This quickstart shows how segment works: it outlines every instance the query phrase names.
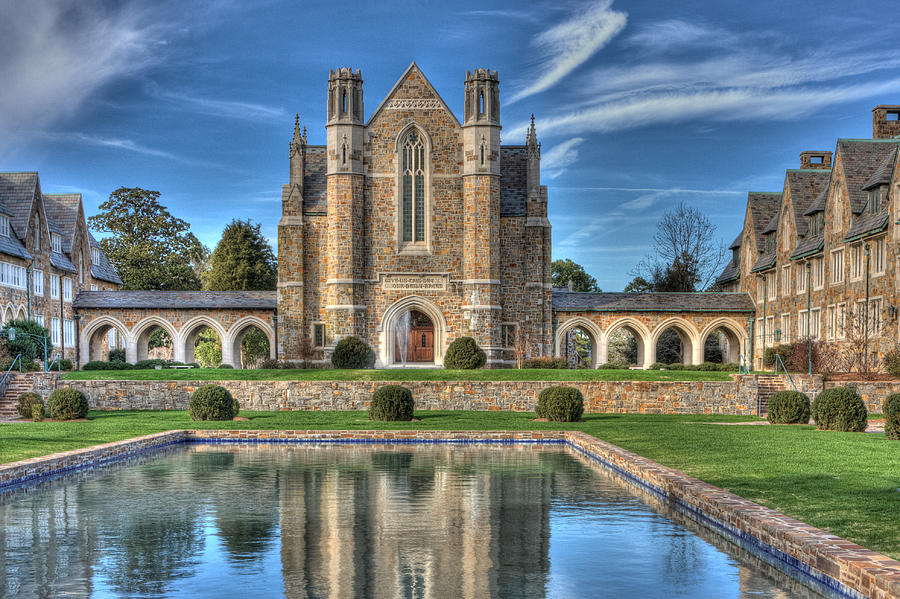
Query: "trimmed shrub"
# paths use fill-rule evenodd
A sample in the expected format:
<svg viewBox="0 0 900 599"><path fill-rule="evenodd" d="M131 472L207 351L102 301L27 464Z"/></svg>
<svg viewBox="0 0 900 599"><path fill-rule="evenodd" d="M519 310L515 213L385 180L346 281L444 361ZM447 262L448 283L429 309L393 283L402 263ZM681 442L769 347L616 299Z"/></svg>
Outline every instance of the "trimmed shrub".
<svg viewBox="0 0 900 599"><path fill-rule="evenodd" d="M167 360L161 359L144 359L146 360L141 360L134 364L133 368L137 370L154 369L158 366L165 368L171 363Z"/></svg>
<svg viewBox="0 0 900 599"><path fill-rule="evenodd" d="M522 369L567 369L568 367L567 361L563 358L545 357L537 357L523 360Z"/></svg>
<svg viewBox="0 0 900 599"><path fill-rule="evenodd" d="M740 363L725 363L721 365L721 370L725 372L738 372L740 369Z"/></svg>
<svg viewBox="0 0 900 599"><path fill-rule="evenodd" d="M477 344L473 338L464 336L456 339L450 344L444 358L444 369L459 369L463 370L474 369L478 369L484 366L486 362L486 354Z"/></svg>
<svg viewBox="0 0 900 599"><path fill-rule="evenodd" d="M811 413L811 407L809 398L803 393L796 391L780 391L773 394L768 401L768 414L767 418L770 423L777 424L808 424Z"/></svg>
<svg viewBox="0 0 900 599"><path fill-rule="evenodd" d="M50 395L47 403L49 413L52 419L61 420L72 420L85 418L89 408L87 399L82 392L68 387L55 389Z"/></svg>
<svg viewBox="0 0 900 599"><path fill-rule="evenodd" d="M191 420L214 421L232 420L236 414L237 402L228 390L221 386L212 384L207 384L196 389L191 396L189 408Z"/></svg>
<svg viewBox="0 0 900 599"><path fill-rule="evenodd" d="M192 362L185 365L192 367L190 368L201 368L201 365L198 363L196 362Z"/></svg>
<svg viewBox="0 0 900 599"><path fill-rule="evenodd" d="M601 364L597 366L597 369L604 370L616 370L629 369L629 364L622 362L606 362L608 363Z"/></svg>
<svg viewBox="0 0 900 599"><path fill-rule="evenodd" d="M234 369L234 366L230 365L232 364L222 363L216 368L221 369Z"/></svg>
<svg viewBox="0 0 900 599"><path fill-rule="evenodd" d="M900 377L900 347L895 347L885 354L884 363L886 371L893 376Z"/></svg>
<svg viewBox="0 0 900 599"><path fill-rule="evenodd" d="M124 349L119 348L110 350L108 354L108 361L113 362L113 361L126 362L126 353Z"/></svg>
<svg viewBox="0 0 900 599"><path fill-rule="evenodd" d="M721 364L712 362L704 362L696 366L696 370L705 372L720 371L721 369Z"/></svg>
<svg viewBox="0 0 900 599"><path fill-rule="evenodd" d="M900 394L891 394L883 401L883 413L885 420L885 432L887 439L896 440L900 440Z"/></svg>
<svg viewBox="0 0 900 599"><path fill-rule="evenodd" d="M354 336L349 336L340 340L336 345L333 353L331 357L332 365L338 369L370 369L374 367L375 359L375 352L361 339Z"/></svg>
<svg viewBox="0 0 900 599"><path fill-rule="evenodd" d="M17 411L21 418L32 418L32 405L39 403L43 406L42 396L36 393L29 392L20 394L18 398Z"/></svg>
<svg viewBox="0 0 900 599"><path fill-rule="evenodd" d="M44 406L43 402L41 402L32 404L31 409L31 417L34 422L41 422L44 418Z"/></svg>
<svg viewBox="0 0 900 599"><path fill-rule="evenodd" d="M414 403L411 391L407 388L397 385L386 385L376 389L371 400L369 412L370 419L376 421L409 421L413 419Z"/></svg>
<svg viewBox="0 0 900 599"><path fill-rule="evenodd" d="M576 388L565 386L552 386L542 390L539 396L536 411L537 418L545 418L550 421L559 422L576 422L580 420L584 411L582 393Z"/></svg>
<svg viewBox="0 0 900 599"><path fill-rule="evenodd" d="M664 363L660 362L654 362L654 363L650 365L649 369L652 370L662 370L668 368L668 365Z"/></svg>
<svg viewBox="0 0 900 599"><path fill-rule="evenodd" d="M128 370L133 369L132 365L127 363L116 360L116 361L107 362L101 361L91 361L86 363L82 366L82 370L86 371L97 370Z"/></svg>
<svg viewBox="0 0 900 599"><path fill-rule="evenodd" d="M42 370L42 366L36 361L29 361L23 359L22 364L22 372L36 372Z"/></svg>
<svg viewBox="0 0 900 599"><path fill-rule="evenodd" d="M859 394L853 389L845 387L836 387L822 391L816 398L812 405L812 415L815 420L817 428L825 430L832 430L850 432L864 432L867 425L867 410L863 401Z"/></svg>
<svg viewBox="0 0 900 599"><path fill-rule="evenodd" d="M71 360L67 359L61 359L59 362L60 368L61 370L66 371L71 371L73 368L73 364Z"/></svg>
<svg viewBox="0 0 900 599"><path fill-rule="evenodd" d="M667 369L670 370L687 370L689 369L686 364L680 363L671 363L667 365Z"/></svg>

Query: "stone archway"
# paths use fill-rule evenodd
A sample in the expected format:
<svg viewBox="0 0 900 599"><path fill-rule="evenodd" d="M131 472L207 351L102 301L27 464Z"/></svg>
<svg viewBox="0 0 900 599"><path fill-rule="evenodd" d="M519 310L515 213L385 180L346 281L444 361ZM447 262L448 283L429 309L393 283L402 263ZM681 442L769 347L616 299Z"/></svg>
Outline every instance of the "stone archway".
<svg viewBox="0 0 900 599"><path fill-rule="evenodd" d="M688 321L682 318L674 317L661 322L656 328L651 338L651 355L652 363L657 361L657 349L660 338L665 332L671 329L678 335L681 344L682 352L682 364L700 364L703 358L702 353L703 347L699 340L699 335L694 326Z"/></svg>
<svg viewBox="0 0 900 599"><path fill-rule="evenodd" d="M153 315L147 317L142 320L132 328L127 338L126 349L126 361L130 363L135 363L148 358L150 336L155 328L162 328L167 332L175 345L175 350L178 347L176 343L177 334L171 323L167 320L161 317Z"/></svg>
<svg viewBox="0 0 900 599"><path fill-rule="evenodd" d="M741 356L747 354L748 346L748 342L744 330L736 323L732 319L722 318L714 321L705 327L700 336L700 347L705 348L708 339L710 335L717 331L722 331L727 342L727 350L723 357L723 362L728 363L737 363L741 361Z"/></svg>
<svg viewBox="0 0 900 599"><path fill-rule="evenodd" d="M611 323L602 339L600 351L604 363L606 362L609 351L609 343L614 334L620 330L627 330L635 339L637 346L637 366L646 369L652 364L653 360L650 354L652 345L650 332L644 324L635 318L631 317L622 317Z"/></svg>
<svg viewBox="0 0 900 599"><path fill-rule="evenodd" d="M600 327L585 317L576 316L576 317L568 319L558 325L554 345L556 357L564 357L566 348L565 347L568 334L577 329L582 331L587 335L590 340L591 345L590 368L594 369L600 364L606 362L606 354L602 350L603 346L601 340L603 336Z"/></svg>
<svg viewBox="0 0 900 599"><path fill-rule="evenodd" d="M375 367L394 367L402 365L402 357L397 354L397 343L398 327L409 312L417 312L432 324L431 334L431 340L433 348L433 362L424 362L438 366L442 366L446 344L447 326L445 318L442 312L434 303L427 299L419 296L408 296L397 301L386 310L382 316L381 325L377 331L379 344L378 357Z"/></svg>
<svg viewBox="0 0 900 599"><path fill-rule="evenodd" d="M235 367L233 356L226 342L227 333L223 327L217 320L205 315L201 315L190 319L180 329L177 336L173 337L174 351L174 360L186 363L192 363L196 361L194 351L198 336L204 329L208 328L214 331L222 348L222 363L229 364Z"/></svg>
<svg viewBox="0 0 900 599"><path fill-rule="evenodd" d="M275 349L275 332L271 325L260 318L252 316L248 316L241 319L231 326L228 332L222 341L223 353L223 363L227 363L231 364L236 368L242 368L241 346L244 336L250 329L255 328L263 332L268 340L269 346L269 358L274 360L276 356Z"/></svg>
<svg viewBox="0 0 900 599"><path fill-rule="evenodd" d="M110 347L107 335L110 330L115 330L119 338L124 340L128 338L128 331L125 325L116 318L108 316L101 316L89 322L81 331L79 342L80 363L83 365L89 361L95 360L106 361Z"/></svg>

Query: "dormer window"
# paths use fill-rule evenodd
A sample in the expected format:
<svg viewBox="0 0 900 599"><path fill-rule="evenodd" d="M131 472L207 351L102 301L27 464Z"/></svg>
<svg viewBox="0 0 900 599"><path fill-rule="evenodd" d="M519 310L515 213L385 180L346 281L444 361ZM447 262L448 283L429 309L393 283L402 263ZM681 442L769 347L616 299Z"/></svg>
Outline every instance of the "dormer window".
<svg viewBox="0 0 900 599"><path fill-rule="evenodd" d="M93 247L91 249L91 258L92 264L99 264L101 260L101 253L99 248Z"/></svg>
<svg viewBox="0 0 900 599"><path fill-rule="evenodd" d="M10 228L9 217L6 215L0 215L0 236L9 237L10 235Z"/></svg>
<svg viewBox="0 0 900 599"><path fill-rule="evenodd" d="M774 234L767 234L765 237L765 252L769 253L770 252L774 251L775 247L775 238Z"/></svg>
<svg viewBox="0 0 900 599"><path fill-rule="evenodd" d="M824 213L817 213L809 216L809 232L810 236L814 236L819 235L822 231L822 226L824 218Z"/></svg>
<svg viewBox="0 0 900 599"><path fill-rule="evenodd" d="M51 233L51 249L53 252L62 253L62 242L60 234Z"/></svg>
<svg viewBox="0 0 900 599"><path fill-rule="evenodd" d="M740 258L740 248L733 248L732 264L736 267L739 266Z"/></svg>
<svg viewBox="0 0 900 599"><path fill-rule="evenodd" d="M867 210L869 214L877 214L881 209L881 200L882 192L881 187L870 190L868 193L868 199Z"/></svg>

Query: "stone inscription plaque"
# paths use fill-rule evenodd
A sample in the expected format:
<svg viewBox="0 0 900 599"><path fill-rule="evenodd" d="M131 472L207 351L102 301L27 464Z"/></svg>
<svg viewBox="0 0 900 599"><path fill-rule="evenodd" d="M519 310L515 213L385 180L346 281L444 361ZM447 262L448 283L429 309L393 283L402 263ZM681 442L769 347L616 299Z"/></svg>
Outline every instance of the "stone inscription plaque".
<svg viewBox="0 0 900 599"><path fill-rule="evenodd" d="M442 291L447 289L447 278L442 275L414 274L407 275L385 275L383 280L382 289L385 291L407 291L411 292L428 291Z"/></svg>

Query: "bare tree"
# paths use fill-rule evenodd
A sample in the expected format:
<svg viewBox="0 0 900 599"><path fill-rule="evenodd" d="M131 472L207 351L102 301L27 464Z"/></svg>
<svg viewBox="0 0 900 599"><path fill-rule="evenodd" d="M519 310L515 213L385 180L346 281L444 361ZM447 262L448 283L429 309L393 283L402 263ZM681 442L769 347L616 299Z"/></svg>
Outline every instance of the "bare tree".
<svg viewBox="0 0 900 599"><path fill-rule="evenodd" d="M530 345L527 337L522 330L520 326L516 328L516 333L513 348L513 353L515 357L517 368L521 369L524 361L529 357Z"/></svg>
<svg viewBox="0 0 900 599"><path fill-rule="evenodd" d="M727 258L724 244L716 238L716 226L698 209L682 203L673 209L666 212L658 223L651 252L631 273L636 277L643 277L654 291L693 291L710 289Z"/></svg>

